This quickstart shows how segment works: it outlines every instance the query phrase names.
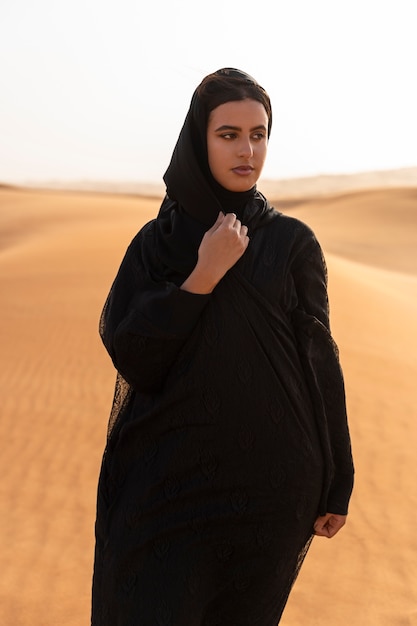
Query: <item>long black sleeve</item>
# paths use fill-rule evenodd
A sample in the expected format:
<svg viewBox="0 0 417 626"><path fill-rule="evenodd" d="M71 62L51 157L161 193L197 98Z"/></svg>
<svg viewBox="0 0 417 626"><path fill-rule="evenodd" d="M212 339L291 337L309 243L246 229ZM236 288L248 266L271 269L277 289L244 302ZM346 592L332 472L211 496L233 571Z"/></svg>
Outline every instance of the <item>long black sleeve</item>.
<svg viewBox="0 0 417 626"><path fill-rule="evenodd" d="M123 377L136 391L151 392L161 388L170 369L184 342L192 331L210 296L188 293L173 283L162 280L155 280L143 262L142 256L144 240L140 232L127 250L106 302L101 318L100 331L103 342L116 368ZM146 241L148 248L150 244Z"/></svg>
<svg viewBox="0 0 417 626"><path fill-rule="evenodd" d="M322 513L329 512L346 515L353 486L354 472L346 409L344 381L339 359L338 349L330 333L327 287L327 271L321 248L313 235L310 236L302 250L302 258L299 257L293 268L293 278L297 295L298 304L293 313L293 320L296 328L300 351L316 414L324 450L328 465L328 484Z"/></svg>

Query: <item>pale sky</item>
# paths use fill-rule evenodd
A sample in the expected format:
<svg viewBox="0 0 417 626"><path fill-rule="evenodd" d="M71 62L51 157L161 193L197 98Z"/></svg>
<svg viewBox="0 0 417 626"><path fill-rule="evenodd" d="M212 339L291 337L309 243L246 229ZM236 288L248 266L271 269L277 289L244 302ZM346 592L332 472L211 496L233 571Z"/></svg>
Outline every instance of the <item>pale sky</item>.
<svg viewBox="0 0 417 626"><path fill-rule="evenodd" d="M226 66L237 67L253 75L270 94L273 108L273 127L264 178L282 178L417 166L417 0L218 0L66 0L0 0L0 182L29 182L59 180L140 181L161 182L195 87L207 73Z"/></svg>

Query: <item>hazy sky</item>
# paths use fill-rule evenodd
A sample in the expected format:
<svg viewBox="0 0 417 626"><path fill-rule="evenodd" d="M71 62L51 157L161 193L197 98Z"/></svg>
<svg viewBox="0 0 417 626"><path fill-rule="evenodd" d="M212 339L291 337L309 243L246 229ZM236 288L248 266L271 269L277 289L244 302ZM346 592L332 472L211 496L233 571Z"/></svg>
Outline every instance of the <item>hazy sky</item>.
<svg viewBox="0 0 417 626"><path fill-rule="evenodd" d="M268 91L272 99L274 119L268 159L264 171L264 178L283 178L295 176L417 166L417 19L417 0L242 0L238 2L223 0L41 0L0 0L0 181L13 182L75 179L161 181L196 85L208 73L224 66L238 67L253 75Z"/></svg>

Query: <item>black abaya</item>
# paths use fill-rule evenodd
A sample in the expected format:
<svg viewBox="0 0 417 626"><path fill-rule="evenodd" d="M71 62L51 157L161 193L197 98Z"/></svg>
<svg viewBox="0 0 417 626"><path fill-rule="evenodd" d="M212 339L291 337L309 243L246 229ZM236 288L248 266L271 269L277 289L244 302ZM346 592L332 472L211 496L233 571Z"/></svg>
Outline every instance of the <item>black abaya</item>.
<svg viewBox="0 0 417 626"><path fill-rule="evenodd" d="M319 510L345 514L353 477L342 393L333 400L331 429L326 412L315 412L307 374L302 363L293 318L303 311L304 335L314 339L314 326L328 327L325 273L320 249L309 229L294 219L278 215L264 228L256 230L246 253L210 296L188 294L170 282L158 283L149 277L149 264L142 261L155 247L155 222L147 226L132 242L111 292L103 317L103 338L116 366L132 389L109 437L99 485L93 624L101 626L171 624L175 626L222 624L276 626L311 537L312 527ZM334 359L322 377L336 380L341 375ZM322 431L331 441L331 478L327 480L330 455Z"/></svg>

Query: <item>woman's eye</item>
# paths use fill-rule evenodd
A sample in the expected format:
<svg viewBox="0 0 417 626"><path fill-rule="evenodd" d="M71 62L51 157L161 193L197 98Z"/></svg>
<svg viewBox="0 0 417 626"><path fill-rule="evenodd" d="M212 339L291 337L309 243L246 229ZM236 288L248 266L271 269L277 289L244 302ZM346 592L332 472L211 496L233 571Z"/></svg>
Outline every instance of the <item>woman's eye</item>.
<svg viewBox="0 0 417 626"><path fill-rule="evenodd" d="M226 140L232 140L237 138L237 133L232 132L229 132L225 133L221 133L220 137ZM253 133L255 134L251 135L251 139L254 141L262 141L265 137L265 133L261 131L262 132Z"/></svg>

